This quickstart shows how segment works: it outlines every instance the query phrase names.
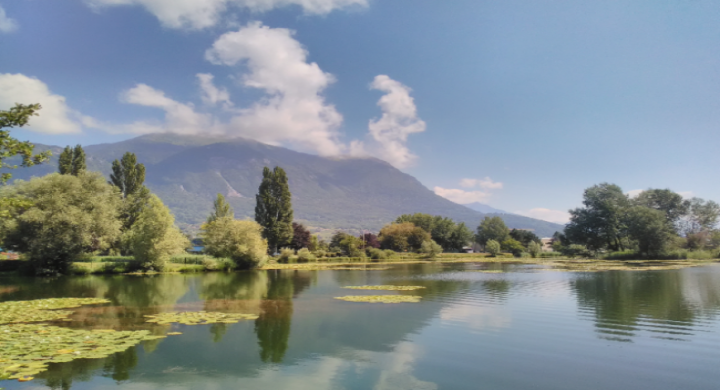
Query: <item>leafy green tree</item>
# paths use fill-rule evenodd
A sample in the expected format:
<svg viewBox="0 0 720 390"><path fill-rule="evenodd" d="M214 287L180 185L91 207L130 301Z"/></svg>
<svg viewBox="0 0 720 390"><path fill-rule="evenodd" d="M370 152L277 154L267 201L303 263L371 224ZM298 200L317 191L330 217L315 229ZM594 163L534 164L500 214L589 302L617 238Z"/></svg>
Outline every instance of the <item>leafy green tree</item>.
<svg viewBox="0 0 720 390"><path fill-rule="evenodd" d="M72 175L77 176L86 171L87 169L85 152L79 143L74 149L67 145L66 147L59 157L59 163L58 165L59 173L65 175Z"/></svg>
<svg viewBox="0 0 720 390"><path fill-rule="evenodd" d="M38 116L37 111L41 109L40 104L23 105L17 104L9 110L0 110L0 169L14 169L19 166L7 163L6 160L15 156L21 156L22 162L20 166L25 167L29 167L47 161L51 155L49 151L34 155L34 146L29 141L21 142L10 136L9 128L17 127L21 127L27 124L31 116ZM12 173L0 173L0 184L4 184L12 177Z"/></svg>
<svg viewBox="0 0 720 390"><path fill-rule="evenodd" d="M403 223L407 222L412 223L416 226L421 228L430 234L433 241L442 246L443 250L447 252L458 252L472 240L472 233L463 223L457 224L450 218L439 216L432 216L428 214L419 213L407 214L402 215L396 219L395 223Z"/></svg>
<svg viewBox="0 0 720 390"><path fill-rule="evenodd" d="M213 211L207 218L207 223L211 223L219 219L224 218L229 218L234 219L234 211L230 204L226 200L222 194L218 193L215 202L214 200Z"/></svg>
<svg viewBox="0 0 720 390"><path fill-rule="evenodd" d="M126 234L135 258L145 270L162 271L171 256L182 253L190 244L189 240L175 225L173 215L157 196L151 195L147 204L142 210L137 220Z"/></svg>
<svg viewBox="0 0 720 390"><path fill-rule="evenodd" d="M510 237L522 243L526 248L531 242L542 243L541 239L531 231L527 230L515 229L510 230Z"/></svg>
<svg viewBox="0 0 720 390"><path fill-rule="evenodd" d="M629 234L631 238L637 241L639 250L641 254L651 257L660 255L665 252L666 245L669 243L673 233L672 226L668 220L665 212L647 207L641 206L630 207L627 213L625 223Z"/></svg>
<svg viewBox="0 0 720 390"><path fill-rule="evenodd" d="M205 244L205 251L211 255L217 257L231 258L235 263L237 267L242 269L253 268L262 264L267 258L268 243L262 236L262 227L257 223L253 221L235 220L228 217L224 217L203 225L201 235Z"/></svg>
<svg viewBox="0 0 720 390"><path fill-rule="evenodd" d="M477 232L475 238L477 243L481 245L489 240L493 240L498 242L502 242L508 239L510 231L501 218L497 216L491 217L486 216L477 228Z"/></svg>
<svg viewBox="0 0 720 390"><path fill-rule="evenodd" d="M397 224L405 223L407 222L412 223L416 226L421 228L432 235L437 219L429 214L419 213L413 214L404 214L397 218L395 222Z"/></svg>
<svg viewBox="0 0 720 390"><path fill-rule="evenodd" d="M362 251L359 249L362 247L363 243L361 239L352 235L339 231L334 234L331 240L330 245L330 249L336 251L340 251L346 256L353 257L357 257L361 256Z"/></svg>
<svg viewBox="0 0 720 390"><path fill-rule="evenodd" d="M275 167L272 171L266 166L263 171L263 179L260 185L258 195L256 196L255 219L263 228L263 237L267 239L270 251L275 254L280 247L290 244L293 236L293 230L292 226L293 216L293 211L291 201L291 194L289 188L287 175L283 169L279 167Z"/></svg>
<svg viewBox="0 0 720 390"><path fill-rule="evenodd" d="M443 249L449 252L460 252L466 246L472 242L474 238L474 234L465 224L461 222L455 226L451 234L449 239L443 247Z"/></svg>
<svg viewBox="0 0 720 390"><path fill-rule="evenodd" d="M717 225L720 214L720 205L713 201L706 201L697 197L689 200L688 205L688 212L681 223L683 225L682 230L686 235L691 234L710 231Z"/></svg>
<svg viewBox="0 0 720 390"><path fill-rule="evenodd" d="M522 243L512 238L508 238L501 243L501 247L504 251L511 252L516 256L520 256L523 251L524 253L525 249Z"/></svg>
<svg viewBox="0 0 720 390"><path fill-rule="evenodd" d="M565 229L565 234L570 242L583 245L594 251L606 248L615 251L621 250L627 245L624 234L625 228L623 224L625 211L629 208L629 200L620 187L613 184L603 183L589 188L585 190L583 203L585 207L570 210L571 218Z"/></svg>
<svg viewBox="0 0 720 390"><path fill-rule="evenodd" d="M442 247L438 244L431 240L429 241L423 241L420 248L419 252L426 255L426 257L431 258L435 258L439 254L443 252Z"/></svg>
<svg viewBox="0 0 720 390"><path fill-rule="evenodd" d="M423 229L409 222L403 223L395 223L387 225L381 229L380 233L378 238L382 249L388 249L399 252L412 251L416 251L420 250L422 243L431 240L430 234Z"/></svg>
<svg viewBox="0 0 720 390"><path fill-rule="evenodd" d="M533 258L537 258L538 256L542 251L542 245L536 241L532 241L528 244L527 248L528 252Z"/></svg>
<svg viewBox="0 0 720 390"><path fill-rule="evenodd" d="M118 187L124 199L125 198L140 191L143 187L145 178L145 165L137 162L136 154L127 151L120 160L114 160L112 164L112 172L110 176L110 183Z"/></svg>
<svg viewBox="0 0 720 390"><path fill-rule="evenodd" d="M668 189L650 189L640 193L632 202L636 205L646 207L664 212L666 219L671 226L676 226L682 216L687 214L690 203L684 200L682 196Z"/></svg>
<svg viewBox="0 0 720 390"><path fill-rule="evenodd" d="M495 240L489 239L491 240L486 241L485 245L485 249L489 254L490 252L491 256L496 257L501 251L501 247L500 243Z"/></svg>
<svg viewBox="0 0 720 390"><path fill-rule="evenodd" d="M14 185L4 188L0 197L12 199L25 199L32 202L32 207L13 209L13 213L3 225L4 238L3 247L23 253L30 260L37 274L48 274L65 273L73 260L89 254L109 248L111 244L119 238L121 223L118 218L120 199L114 187L107 184L100 174L88 174L79 176L51 174L46 176L25 181L18 181Z"/></svg>

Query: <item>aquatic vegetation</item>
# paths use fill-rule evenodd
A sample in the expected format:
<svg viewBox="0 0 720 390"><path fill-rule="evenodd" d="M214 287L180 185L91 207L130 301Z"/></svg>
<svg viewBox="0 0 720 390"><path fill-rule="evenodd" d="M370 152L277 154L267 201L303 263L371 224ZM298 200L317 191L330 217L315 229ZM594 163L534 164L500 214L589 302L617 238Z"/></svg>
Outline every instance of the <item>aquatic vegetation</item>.
<svg viewBox="0 0 720 390"><path fill-rule="evenodd" d="M134 346L144 340L150 340L165 337L163 336L152 336L148 330L134 331L96 330L84 330L58 327L41 324L13 324L9 325L0 325L0 379L17 379L21 381L31 380L32 376L47 370L48 363L68 362L79 358L103 358Z"/></svg>
<svg viewBox="0 0 720 390"><path fill-rule="evenodd" d="M369 290L378 290L399 291L410 291L427 288L423 286L407 286L385 285L367 285L365 286L345 286L344 288L350 289Z"/></svg>
<svg viewBox="0 0 720 390"><path fill-rule="evenodd" d="M73 312L70 311L57 310L55 309L74 308L84 305L107 303L111 301L100 298L52 298L46 299L23 301L9 301L0 303L0 324L35 322L41 322L65 319Z"/></svg>
<svg viewBox="0 0 720 390"><path fill-rule="evenodd" d="M205 324L226 323L224 324L236 323L242 320L255 320L259 316L250 314L213 312L197 311L199 312L171 312L154 315L146 315L146 322L156 323L163 325L174 323L178 323L186 325L198 325Z"/></svg>
<svg viewBox="0 0 720 390"><path fill-rule="evenodd" d="M352 302L359 302L382 303L415 303L420 302L421 298L420 296L406 295L364 295L362 296L351 296L335 297L335 299L347 301Z"/></svg>
<svg viewBox="0 0 720 390"><path fill-rule="evenodd" d="M594 272L609 271L613 270L630 271L670 270L707 265L716 261L690 260L647 260L625 261L603 260L594 260L590 259L580 260L577 259L573 260L557 260L536 263L551 267L553 271Z"/></svg>

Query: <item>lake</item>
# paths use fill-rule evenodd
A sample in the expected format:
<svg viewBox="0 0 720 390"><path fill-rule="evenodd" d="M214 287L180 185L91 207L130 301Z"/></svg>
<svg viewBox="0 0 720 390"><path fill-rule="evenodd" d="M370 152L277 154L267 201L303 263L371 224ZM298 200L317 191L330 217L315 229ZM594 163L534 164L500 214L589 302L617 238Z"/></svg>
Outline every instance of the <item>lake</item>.
<svg viewBox="0 0 720 390"><path fill-rule="evenodd" d="M720 265L661 271L554 272L531 265L467 263L402 265L383 270L260 271L182 275L69 277L54 279L14 279L0 277L0 302L57 297L99 297L109 299L112 303L79 307L62 326L86 329L145 329L156 335L181 331L183 334L145 342L109 357L50 364L49 370L24 383L13 380L0 381L0 388L11 389L371 389L654 389L717 389L720 382ZM256 314L259 318L231 324L193 325L159 325L145 322L145 316L170 311L201 311ZM333 299L345 295L420 295L421 302L396 304L349 302ZM343 289L360 285L401 285L426 287L415 291L372 291Z"/></svg>

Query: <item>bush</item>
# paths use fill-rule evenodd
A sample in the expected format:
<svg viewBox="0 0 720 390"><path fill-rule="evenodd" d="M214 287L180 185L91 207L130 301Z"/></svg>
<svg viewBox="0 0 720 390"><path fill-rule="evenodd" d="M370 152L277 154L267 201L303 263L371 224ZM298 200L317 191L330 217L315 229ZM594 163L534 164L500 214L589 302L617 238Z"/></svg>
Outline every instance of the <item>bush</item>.
<svg viewBox="0 0 720 390"><path fill-rule="evenodd" d="M535 241L531 241L528 245L528 252L532 258L537 258L542 251L542 245Z"/></svg>
<svg viewBox="0 0 720 390"><path fill-rule="evenodd" d="M317 258L322 258L327 257L327 253L325 250L319 249L320 250L316 250L314 253Z"/></svg>
<svg viewBox="0 0 720 390"><path fill-rule="evenodd" d="M370 258L374 260L384 260L388 257L385 251L375 248L368 248L367 252Z"/></svg>
<svg viewBox="0 0 720 390"><path fill-rule="evenodd" d="M173 255L181 253L190 245L189 241L174 224L174 218L169 210L156 195L151 195L136 221L127 233L135 259L141 263L146 270L163 271L166 263Z"/></svg>
<svg viewBox="0 0 720 390"><path fill-rule="evenodd" d="M425 241L421 244L420 253L425 254L427 258L435 258L438 254L442 253L442 247L433 241L431 240L429 241Z"/></svg>
<svg viewBox="0 0 720 390"><path fill-rule="evenodd" d="M300 262L306 262L315 261L317 260L315 256L306 248L301 248L297 253L299 263Z"/></svg>
<svg viewBox="0 0 720 390"><path fill-rule="evenodd" d="M525 252L525 248L522 243L514 239L510 238L505 240L501 243L501 248L506 251L513 253L514 256L519 257L521 253Z"/></svg>
<svg viewBox="0 0 720 390"><path fill-rule="evenodd" d="M209 254L217 258L227 258L232 259L237 268L251 268L259 266L267 259L267 253L268 245L266 240L262 238L262 227L254 221L236 220L226 217L202 225L202 236L205 246L205 251Z"/></svg>
<svg viewBox="0 0 720 390"><path fill-rule="evenodd" d="M282 248L281 250L277 261L280 263L294 263L296 259L294 250L293 250L289 248Z"/></svg>
<svg viewBox="0 0 720 390"><path fill-rule="evenodd" d="M501 249L501 245L495 240L488 240L485 245L485 248L488 253L490 253L491 256L496 257L500 253Z"/></svg>
<svg viewBox="0 0 720 390"><path fill-rule="evenodd" d="M385 249L387 250L383 250L383 251L388 259L390 259L396 257L397 254L398 253L390 249Z"/></svg>
<svg viewBox="0 0 720 390"><path fill-rule="evenodd" d="M566 256L573 258L577 257L590 258L594 257L593 253L589 250L583 245L572 244L565 247L563 253Z"/></svg>

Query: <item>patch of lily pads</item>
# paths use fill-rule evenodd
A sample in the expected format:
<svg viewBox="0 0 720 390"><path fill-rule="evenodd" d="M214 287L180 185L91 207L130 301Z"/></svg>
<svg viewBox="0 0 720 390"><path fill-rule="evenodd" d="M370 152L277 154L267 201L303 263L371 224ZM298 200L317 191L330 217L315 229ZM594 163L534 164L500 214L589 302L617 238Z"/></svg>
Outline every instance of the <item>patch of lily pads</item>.
<svg viewBox="0 0 720 390"><path fill-rule="evenodd" d="M415 303L420 302L421 298L420 296L408 295L364 295L362 296L351 296L335 297L335 299L353 302L385 303Z"/></svg>
<svg viewBox="0 0 720 390"><path fill-rule="evenodd" d="M366 285L364 286L345 286L344 288L350 289L367 290L377 290L398 291L411 291L415 290L424 289L424 286L408 286L386 285Z"/></svg>
<svg viewBox="0 0 720 390"><path fill-rule="evenodd" d="M33 376L46 370L48 363L56 363L67 362L81 358L103 358L117 352L121 352L145 340L150 340L165 337L163 336L152 336L149 331L82 330L37 324L11 324L9 325L0 325L0 379L17 379L21 381L33 380Z"/></svg>
<svg viewBox="0 0 720 390"><path fill-rule="evenodd" d="M145 315L148 319L145 321L165 325L173 323L188 325L214 324L218 323L229 324L236 323L242 320L254 320L260 317L256 315L250 314L231 313L211 312L200 311L196 312L171 312L154 315Z"/></svg>
<svg viewBox="0 0 720 390"><path fill-rule="evenodd" d="M66 319L73 311L59 310L56 309L75 308L84 305L107 303L111 302L101 298L51 298L37 300L0 302L0 325L4 324L52 321Z"/></svg>

